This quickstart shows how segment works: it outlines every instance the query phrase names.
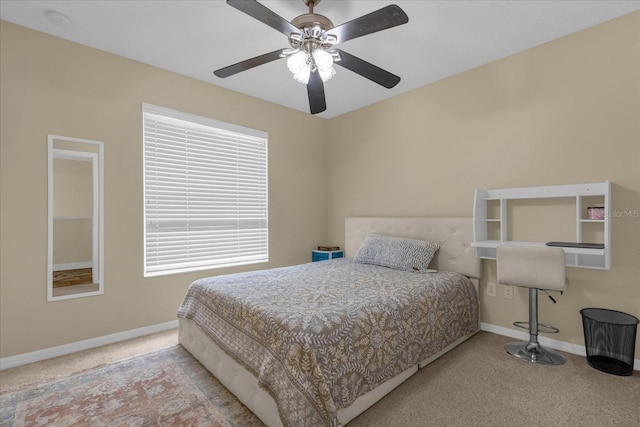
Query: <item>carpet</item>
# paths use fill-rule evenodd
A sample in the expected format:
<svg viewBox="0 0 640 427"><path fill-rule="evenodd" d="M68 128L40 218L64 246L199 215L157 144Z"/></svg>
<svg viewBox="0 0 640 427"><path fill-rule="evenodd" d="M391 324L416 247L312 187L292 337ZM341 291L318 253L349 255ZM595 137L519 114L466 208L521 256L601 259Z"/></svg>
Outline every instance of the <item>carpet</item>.
<svg viewBox="0 0 640 427"><path fill-rule="evenodd" d="M107 426L111 427L156 426L250 427L263 425L258 418L243 405L201 365L178 345L145 355L88 370L56 380L8 392L0 396L0 427L15 427L52 425L59 426Z"/></svg>

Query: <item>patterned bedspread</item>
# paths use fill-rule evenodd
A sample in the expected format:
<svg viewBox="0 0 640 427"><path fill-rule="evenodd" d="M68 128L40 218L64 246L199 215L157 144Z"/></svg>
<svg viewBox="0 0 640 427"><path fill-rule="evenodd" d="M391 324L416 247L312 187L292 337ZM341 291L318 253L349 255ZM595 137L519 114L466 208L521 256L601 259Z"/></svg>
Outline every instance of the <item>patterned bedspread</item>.
<svg viewBox="0 0 640 427"><path fill-rule="evenodd" d="M478 329L478 308L476 291L469 279L456 273L442 272L429 274L406 272L378 266L352 263L350 259L341 258L289 267L201 279L190 285L177 316L190 319L200 326L215 342L238 362L257 376L260 386L269 392L278 405L280 416L285 426L339 426L336 410L349 406L356 398L440 350L457 339Z"/></svg>

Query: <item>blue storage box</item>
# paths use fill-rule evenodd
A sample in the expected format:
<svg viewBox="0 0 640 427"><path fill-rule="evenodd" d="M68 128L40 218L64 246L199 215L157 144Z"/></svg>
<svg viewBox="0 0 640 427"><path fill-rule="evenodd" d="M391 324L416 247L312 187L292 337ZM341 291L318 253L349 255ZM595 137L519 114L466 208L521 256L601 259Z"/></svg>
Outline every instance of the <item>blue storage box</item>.
<svg viewBox="0 0 640 427"><path fill-rule="evenodd" d="M312 262L321 261L331 259L344 257L344 251L342 250L331 251L313 250L312 253Z"/></svg>

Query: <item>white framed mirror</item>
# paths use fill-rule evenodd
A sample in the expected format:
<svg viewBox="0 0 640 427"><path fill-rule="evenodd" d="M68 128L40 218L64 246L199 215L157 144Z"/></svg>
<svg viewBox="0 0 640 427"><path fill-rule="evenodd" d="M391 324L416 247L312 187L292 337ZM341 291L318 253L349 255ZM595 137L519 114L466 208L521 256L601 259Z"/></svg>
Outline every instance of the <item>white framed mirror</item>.
<svg viewBox="0 0 640 427"><path fill-rule="evenodd" d="M103 171L103 142L55 135L48 135L48 258L47 281L47 301L55 301L104 294L103 271L104 204Z"/></svg>

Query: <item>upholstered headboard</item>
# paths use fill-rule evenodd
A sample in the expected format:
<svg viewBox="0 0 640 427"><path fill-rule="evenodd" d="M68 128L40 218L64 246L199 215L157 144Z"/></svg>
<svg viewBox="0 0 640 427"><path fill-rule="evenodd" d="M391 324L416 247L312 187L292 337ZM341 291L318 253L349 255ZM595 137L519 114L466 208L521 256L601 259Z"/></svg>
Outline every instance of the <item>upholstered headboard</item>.
<svg viewBox="0 0 640 427"><path fill-rule="evenodd" d="M440 248L430 267L441 270L454 271L472 278L480 278L482 271L482 264L480 259L476 257L476 250L469 245L473 240L473 229L472 218L460 217L354 217L345 219L345 256L354 257L367 235L371 233L431 241L439 244Z"/></svg>

